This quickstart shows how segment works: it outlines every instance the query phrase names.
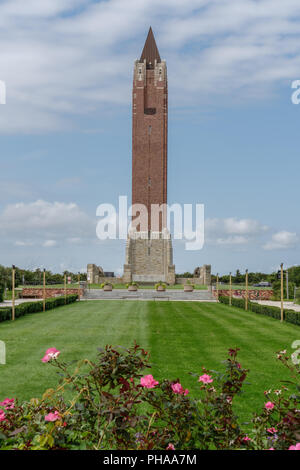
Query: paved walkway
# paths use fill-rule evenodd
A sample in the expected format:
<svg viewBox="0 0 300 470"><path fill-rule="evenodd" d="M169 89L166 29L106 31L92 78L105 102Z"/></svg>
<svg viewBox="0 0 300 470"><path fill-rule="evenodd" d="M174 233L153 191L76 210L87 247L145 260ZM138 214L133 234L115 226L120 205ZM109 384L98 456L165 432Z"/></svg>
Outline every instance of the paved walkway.
<svg viewBox="0 0 300 470"><path fill-rule="evenodd" d="M167 290L164 292L157 292L153 289L139 289L135 292L130 292L125 289L114 289L110 292L106 292L100 289L91 289L87 290L83 298L85 300L150 300L169 301L167 300L176 301L206 301L216 302L210 291L206 290L195 290L190 293L185 292L182 290Z"/></svg>
<svg viewBox="0 0 300 470"><path fill-rule="evenodd" d="M284 302L284 309L295 310L293 311L300 312L300 305L296 304L292 302ZM281 302L279 301L254 301L260 304L265 305L273 306L281 308Z"/></svg>

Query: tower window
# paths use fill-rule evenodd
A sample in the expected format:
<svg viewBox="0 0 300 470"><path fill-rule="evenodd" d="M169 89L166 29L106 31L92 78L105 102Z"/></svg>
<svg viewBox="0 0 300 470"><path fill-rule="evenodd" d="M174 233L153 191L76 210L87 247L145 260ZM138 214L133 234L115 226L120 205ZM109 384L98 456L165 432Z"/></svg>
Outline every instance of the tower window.
<svg viewBox="0 0 300 470"><path fill-rule="evenodd" d="M144 114L148 115L152 115L156 114L156 108L145 108L144 110Z"/></svg>

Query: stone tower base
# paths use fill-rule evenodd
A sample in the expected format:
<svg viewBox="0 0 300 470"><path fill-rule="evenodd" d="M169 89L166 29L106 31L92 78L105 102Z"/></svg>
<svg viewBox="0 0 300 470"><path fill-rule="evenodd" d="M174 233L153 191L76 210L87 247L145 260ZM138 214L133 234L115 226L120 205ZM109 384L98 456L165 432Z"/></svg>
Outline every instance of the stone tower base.
<svg viewBox="0 0 300 470"><path fill-rule="evenodd" d="M157 282L162 281L171 284L175 284L175 267L173 264L173 253L171 237L168 231L164 230L163 232L131 232L127 240L126 251L126 260L124 268L123 282L129 282L133 281L140 282Z"/></svg>

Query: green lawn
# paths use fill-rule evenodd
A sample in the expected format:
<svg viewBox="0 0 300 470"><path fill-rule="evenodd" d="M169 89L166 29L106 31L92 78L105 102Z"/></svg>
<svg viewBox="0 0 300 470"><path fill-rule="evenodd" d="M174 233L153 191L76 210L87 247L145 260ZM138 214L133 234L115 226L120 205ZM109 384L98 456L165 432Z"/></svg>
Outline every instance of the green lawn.
<svg viewBox="0 0 300 470"><path fill-rule="evenodd" d="M236 406L245 420L251 411L258 410L264 400L263 391L278 386L280 381L289 377L285 369L275 358L275 352L285 348L289 351L293 341L300 339L300 328L289 324L282 324L276 320L220 304L188 302L102 301L83 301L43 313L27 315L13 322L0 323L0 340L5 341L7 348L7 365L0 365L0 398L17 397L24 399L40 396L46 389L55 385L57 378L51 366L42 363L41 358L48 347L55 347L61 350L63 358L67 361L86 357L94 359L97 347L108 344L127 346L131 345L135 339L145 348L151 352L153 367L153 375L159 380L165 377L171 379L180 378L184 387L190 388L192 395L197 392L198 385L196 380L190 376L189 372L200 373L202 365L218 370L222 370L228 347L240 347L240 362L252 371L249 376L250 385L246 386L243 398L239 398Z"/></svg>

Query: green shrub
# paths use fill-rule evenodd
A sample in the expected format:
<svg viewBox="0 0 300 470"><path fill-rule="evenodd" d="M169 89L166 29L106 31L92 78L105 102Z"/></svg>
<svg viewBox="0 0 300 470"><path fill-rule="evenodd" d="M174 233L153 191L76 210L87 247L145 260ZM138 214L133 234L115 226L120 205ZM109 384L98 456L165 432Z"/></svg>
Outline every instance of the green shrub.
<svg viewBox="0 0 300 470"><path fill-rule="evenodd" d="M155 284L155 288L157 291L157 288L161 286L162 287L165 289L166 289L166 284L161 281Z"/></svg>
<svg viewBox="0 0 300 470"><path fill-rule="evenodd" d="M2 307L4 308L0 308L0 322L1 322L12 319L11 318L11 308L9 307Z"/></svg>
<svg viewBox="0 0 300 470"><path fill-rule="evenodd" d="M277 307L259 304L254 302L248 301L248 310L255 313L271 317L280 320L281 318L281 309ZM295 324L300 326L300 313L295 311L291 310L284 309L284 321ZM245 299L240 299L232 298L232 306L242 309L245 309ZM229 304L229 296L220 296L219 301L224 304Z"/></svg>
<svg viewBox="0 0 300 470"><path fill-rule="evenodd" d="M15 318L18 318L27 314L33 313L37 313L43 311L43 300L35 302L26 302L16 306L15 309ZM78 298L77 294L66 295L66 298L63 296L55 298L46 299L45 306L46 310L50 310L66 304L74 303ZM5 307L0 309L0 323L7 320L11 320L12 316L12 307Z"/></svg>
<svg viewBox="0 0 300 470"><path fill-rule="evenodd" d="M300 445L299 438L300 419L299 414L300 365L294 363L285 351L277 351L277 359L290 371L291 380L281 383L278 390L265 391L261 398L261 409L251 417L251 422L243 423L237 414L235 406L236 398L241 395L249 372L238 360L238 349L229 349L224 371L220 372L203 367L191 374L195 383L199 384L193 397L189 397L189 390L183 387L179 379L171 380L166 379L156 380L149 372L149 353L135 343L130 349L109 347L100 348L96 359L92 362L87 359L68 363L60 358L60 352L55 348L48 348L42 360L44 364L50 362L59 374L60 381L57 387L48 389L43 397L20 403L16 397L7 398L0 402L0 450L103 450L136 451L175 450L179 451L212 450L297 450ZM172 453L176 461L168 454L165 463L178 463L178 457Z"/></svg>
<svg viewBox="0 0 300 470"><path fill-rule="evenodd" d="M127 282L126 287L128 290L129 286L137 286L135 287L139 288L139 284L137 282L133 281L132 281L128 283Z"/></svg>
<svg viewBox="0 0 300 470"><path fill-rule="evenodd" d="M281 281L277 281L272 284L273 292L273 299L276 300L281 300ZM294 293L295 285L293 282L289 282L289 288L288 286L289 295L287 295L286 283L284 280L284 297L286 300L289 296L289 299L293 299L294 297Z"/></svg>
<svg viewBox="0 0 300 470"><path fill-rule="evenodd" d="M100 285L101 289L102 289L106 286L111 286L113 290L114 286L113 284L106 281L104 282Z"/></svg>

